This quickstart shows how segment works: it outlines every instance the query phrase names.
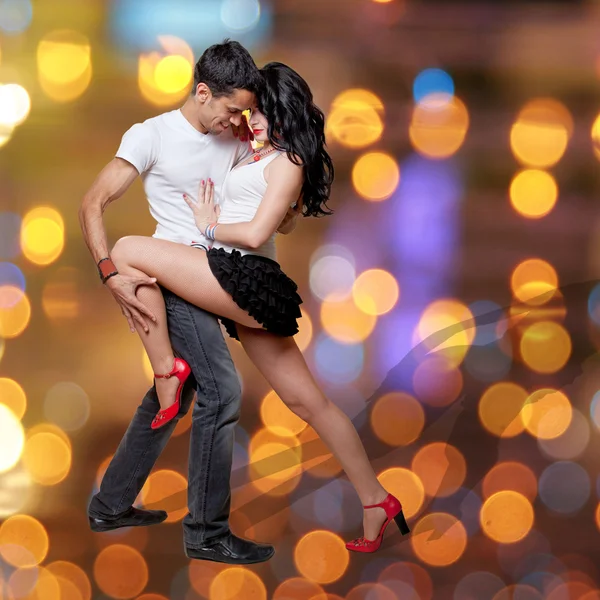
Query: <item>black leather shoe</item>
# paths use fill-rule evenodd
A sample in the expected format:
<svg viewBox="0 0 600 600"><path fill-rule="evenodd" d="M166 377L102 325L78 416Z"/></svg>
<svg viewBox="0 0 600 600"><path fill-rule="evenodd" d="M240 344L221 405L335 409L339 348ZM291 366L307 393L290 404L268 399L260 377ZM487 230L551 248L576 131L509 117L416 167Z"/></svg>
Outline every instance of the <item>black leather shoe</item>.
<svg viewBox="0 0 600 600"><path fill-rule="evenodd" d="M88 516L90 526L93 532L104 532L124 527L139 526L147 526L157 524L162 522L168 517L167 512L160 510L144 510L132 507L130 509L115 519L107 520Z"/></svg>
<svg viewBox="0 0 600 600"><path fill-rule="evenodd" d="M258 543L240 538L229 532L225 537L221 538L216 542L210 542L205 546L198 548L192 548L185 545L185 553L188 558L193 559L207 560L232 564L249 564L263 562L269 560L274 554L276 549L271 545Z"/></svg>

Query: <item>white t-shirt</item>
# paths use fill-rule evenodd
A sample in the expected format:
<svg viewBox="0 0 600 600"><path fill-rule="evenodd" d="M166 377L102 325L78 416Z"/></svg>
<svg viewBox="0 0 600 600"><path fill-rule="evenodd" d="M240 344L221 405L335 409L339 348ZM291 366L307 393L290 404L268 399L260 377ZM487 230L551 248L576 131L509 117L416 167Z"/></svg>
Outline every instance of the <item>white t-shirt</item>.
<svg viewBox="0 0 600 600"><path fill-rule="evenodd" d="M196 226L192 211L183 198L183 192L197 202L200 180L211 178L215 183L214 194L215 204L221 204L222 186L228 173L240 160L244 160L252 154L251 142L243 142L234 137L230 127L220 135L204 134L199 131L185 118L179 108L133 125L124 135L116 155L132 164L141 175L151 214L158 224L152 237L190 245L194 243L210 246L209 242Z"/></svg>

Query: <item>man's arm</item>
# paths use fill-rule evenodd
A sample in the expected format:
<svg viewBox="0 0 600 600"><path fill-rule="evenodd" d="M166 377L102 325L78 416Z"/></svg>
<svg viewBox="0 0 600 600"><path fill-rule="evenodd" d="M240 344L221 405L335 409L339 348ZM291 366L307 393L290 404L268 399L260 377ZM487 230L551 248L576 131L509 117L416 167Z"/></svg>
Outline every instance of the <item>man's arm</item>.
<svg viewBox="0 0 600 600"><path fill-rule="evenodd" d="M138 175L137 169L130 163L120 158L114 158L100 173L84 197L78 213L79 221L86 244L96 264L102 259L109 256L106 232L103 221L103 214L109 204L120 198L131 185ZM142 314L146 315L155 320L155 316L136 298L135 291L138 285L155 283L153 278L135 278L119 274L107 280L105 284L111 291L119 304L130 325L131 330L135 331L133 319L139 321L147 332L147 326Z"/></svg>

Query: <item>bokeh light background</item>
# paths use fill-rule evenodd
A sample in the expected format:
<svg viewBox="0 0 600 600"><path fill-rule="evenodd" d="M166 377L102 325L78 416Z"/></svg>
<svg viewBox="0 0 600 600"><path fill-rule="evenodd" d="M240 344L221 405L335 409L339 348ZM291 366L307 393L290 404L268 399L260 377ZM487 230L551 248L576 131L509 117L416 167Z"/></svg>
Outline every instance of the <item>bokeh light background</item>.
<svg viewBox="0 0 600 600"><path fill-rule="evenodd" d="M600 359L600 211L600 81L600 2L495 2L223 0L0 0L0 599L273 600L598 600L600 596ZM231 527L235 534L276 545L276 555L266 563L244 567L189 560L183 555L181 521L185 514L190 413L182 419L135 505L167 509L170 518L158 527L93 534L87 526L86 507L136 407L153 379L146 355L99 279L80 232L77 210L87 188L118 147L121 135L134 123L181 105L189 91L193 64L206 47L228 36L245 43L259 66L273 59L288 63L306 77L327 117L327 137L336 168L332 218L301 220L294 234L277 238L280 262L298 283L305 302L298 342L315 376L328 395L354 420L382 484L401 499L414 532L404 540L392 525L378 554L363 556L346 551L343 542L362 533L360 502L336 461L306 424L297 418L270 389L235 342L228 341L243 386L243 414L235 434ZM127 234L151 234L154 227L139 182L104 214L110 243Z"/></svg>

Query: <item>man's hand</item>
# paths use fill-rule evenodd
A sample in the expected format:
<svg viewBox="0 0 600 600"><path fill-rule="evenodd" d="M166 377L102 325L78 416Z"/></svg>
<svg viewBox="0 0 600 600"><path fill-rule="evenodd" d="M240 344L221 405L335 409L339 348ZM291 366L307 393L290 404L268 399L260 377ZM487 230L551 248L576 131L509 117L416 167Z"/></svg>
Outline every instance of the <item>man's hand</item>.
<svg viewBox="0 0 600 600"><path fill-rule="evenodd" d="M241 120L240 126L232 125L232 130L234 137L238 137L243 142L250 140L254 140L254 135L249 126L245 115L242 115Z"/></svg>
<svg viewBox="0 0 600 600"><path fill-rule="evenodd" d="M300 213L301 215L303 204L303 197L301 196L295 206L289 208L284 218L278 227L277 232L281 234L288 234L292 232L295 228L297 223L297 218Z"/></svg>
<svg viewBox="0 0 600 600"><path fill-rule="evenodd" d="M120 307L123 314L126 318L132 332L136 332L134 320L141 324L145 331L148 332L148 326L143 316L145 315L156 322L156 318L148 308L136 298L136 288L141 285L151 285L156 282L156 278L146 277L135 277L118 274L108 279L105 284L110 290Z"/></svg>

